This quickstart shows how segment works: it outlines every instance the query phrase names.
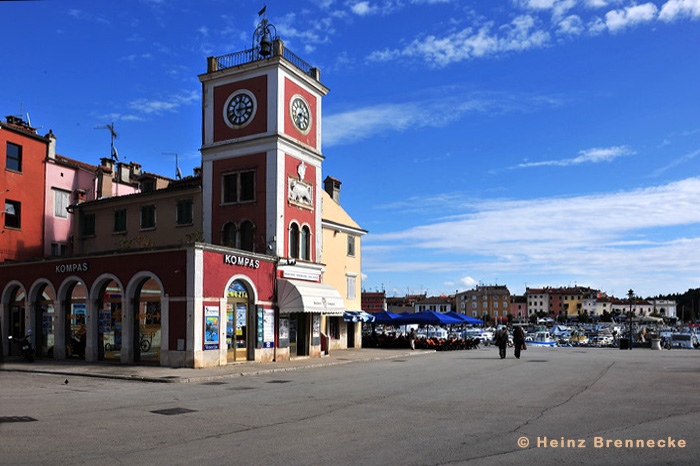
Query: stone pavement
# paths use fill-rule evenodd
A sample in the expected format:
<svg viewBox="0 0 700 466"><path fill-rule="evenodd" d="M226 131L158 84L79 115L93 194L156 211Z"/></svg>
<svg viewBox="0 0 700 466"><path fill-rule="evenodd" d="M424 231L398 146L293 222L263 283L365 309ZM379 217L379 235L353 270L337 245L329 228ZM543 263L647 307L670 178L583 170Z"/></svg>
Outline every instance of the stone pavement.
<svg viewBox="0 0 700 466"><path fill-rule="evenodd" d="M435 353L431 350L422 350L363 348L361 349L333 350L330 355L319 358L298 358L290 361L263 363L255 362L246 362L229 364L225 366L201 369L164 367L149 365L127 365L107 362L91 363L75 360L66 360L38 359L33 363L29 363L18 357L6 358L4 363L0 365L0 371L28 372L113 379L118 379L157 383L199 383L244 376L250 376L340 365L407 357Z"/></svg>

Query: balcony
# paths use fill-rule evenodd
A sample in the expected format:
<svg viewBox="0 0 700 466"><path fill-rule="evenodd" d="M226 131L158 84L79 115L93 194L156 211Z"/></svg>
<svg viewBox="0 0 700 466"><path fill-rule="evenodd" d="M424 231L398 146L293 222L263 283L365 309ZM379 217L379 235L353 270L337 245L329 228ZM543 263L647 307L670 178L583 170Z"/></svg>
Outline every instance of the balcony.
<svg viewBox="0 0 700 466"><path fill-rule="evenodd" d="M236 67L247 64L265 60L276 56L281 57L293 65L303 73L318 81L320 80L320 70L313 67L284 46L284 42L276 38L272 43L272 47L270 51L270 56L266 57L260 54L260 46L250 49L221 56L208 58L208 68L207 72L212 72Z"/></svg>

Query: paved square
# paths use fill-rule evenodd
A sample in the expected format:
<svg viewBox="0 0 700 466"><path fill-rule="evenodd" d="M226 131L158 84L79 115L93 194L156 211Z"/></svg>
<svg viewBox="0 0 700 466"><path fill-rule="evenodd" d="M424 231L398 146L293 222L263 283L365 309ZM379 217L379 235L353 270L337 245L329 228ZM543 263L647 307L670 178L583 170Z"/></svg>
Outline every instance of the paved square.
<svg viewBox="0 0 700 466"><path fill-rule="evenodd" d="M1 424L3 464L113 464L119 461L131 464L324 464L438 465L453 464L611 464L620 465L697 464L700 399L697 395L700 378L700 352L679 350L667 351L572 348L529 348L518 361L509 353L507 360L500 360L494 347L477 350L436 353L253 376L220 379L221 383L157 384L72 376L66 385L65 376L0 372L0 417L27 416L38 421ZM174 410L183 414L168 417L152 413L159 410Z"/></svg>

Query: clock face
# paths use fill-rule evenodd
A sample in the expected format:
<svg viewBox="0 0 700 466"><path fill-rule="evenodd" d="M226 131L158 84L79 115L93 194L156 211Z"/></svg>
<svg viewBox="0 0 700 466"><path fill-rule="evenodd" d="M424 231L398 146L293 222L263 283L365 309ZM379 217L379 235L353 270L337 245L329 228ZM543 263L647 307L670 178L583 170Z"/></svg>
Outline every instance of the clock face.
<svg viewBox="0 0 700 466"><path fill-rule="evenodd" d="M301 96L297 95L291 99L290 110L291 118L294 125L302 134L306 134L309 132L311 124L311 114L307 103Z"/></svg>
<svg viewBox="0 0 700 466"><path fill-rule="evenodd" d="M256 102L253 94L245 90L241 90L232 94L228 99L224 107L224 117L228 126L236 129L244 127L251 122L256 110Z"/></svg>

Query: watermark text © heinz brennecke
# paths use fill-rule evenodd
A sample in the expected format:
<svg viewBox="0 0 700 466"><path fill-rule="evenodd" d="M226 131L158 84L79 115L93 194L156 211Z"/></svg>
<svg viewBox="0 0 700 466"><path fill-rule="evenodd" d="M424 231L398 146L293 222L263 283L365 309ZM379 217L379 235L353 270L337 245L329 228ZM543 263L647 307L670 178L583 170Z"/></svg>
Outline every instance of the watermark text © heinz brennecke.
<svg viewBox="0 0 700 466"><path fill-rule="evenodd" d="M670 437L655 439L612 439L601 437L594 437L591 439L571 439L563 437L558 438L542 437L539 436L535 438L532 446L538 448L567 448L576 449L595 448L599 449L603 448L625 448L642 449L685 448L687 444L684 439L677 439ZM527 437L520 437L517 441L518 446L522 448L528 448L531 440Z"/></svg>

